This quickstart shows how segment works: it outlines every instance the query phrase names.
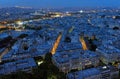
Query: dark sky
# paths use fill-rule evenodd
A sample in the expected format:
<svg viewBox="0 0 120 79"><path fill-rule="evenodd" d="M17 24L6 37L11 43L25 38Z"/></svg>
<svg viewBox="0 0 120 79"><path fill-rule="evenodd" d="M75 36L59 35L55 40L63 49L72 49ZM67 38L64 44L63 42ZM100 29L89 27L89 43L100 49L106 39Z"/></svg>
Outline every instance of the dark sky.
<svg viewBox="0 0 120 79"><path fill-rule="evenodd" d="M50 7L50 8L54 7L52 8L65 7L120 7L120 0L0 0L0 7L6 7L21 6L27 6L37 8L45 7L44 8Z"/></svg>

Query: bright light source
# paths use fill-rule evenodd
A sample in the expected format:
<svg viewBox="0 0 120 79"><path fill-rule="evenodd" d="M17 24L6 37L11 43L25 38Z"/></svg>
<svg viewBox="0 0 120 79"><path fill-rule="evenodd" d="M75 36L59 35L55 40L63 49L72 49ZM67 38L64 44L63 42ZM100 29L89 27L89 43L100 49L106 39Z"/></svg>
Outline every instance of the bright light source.
<svg viewBox="0 0 120 79"><path fill-rule="evenodd" d="M19 25L23 25L23 22L19 21L17 21L18 26Z"/></svg>
<svg viewBox="0 0 120 79"><path fill-rule="evenodd" d="M107 67L108 66L103 66L103 69L106 69Z"/></svg>
<svg viewBox="0 0 120 79"><path fill-rule="evenodd" d="M58 14L54 17L60 17L60 15Z"/></svg>
<svg viewBox="0 0 120 79"><path fill-rule="evenodd" d="M117 17L113 16L112 18L115 19Z"/></svg>
<svg viewBox="0 0 120 79"><path fill-rule="evenodd" d="M83 10L78 11L81 13L83 13Z"/></svg>
<svg viewBox="0 0 120 79"><path fill-rule="evenodd" d="M40 65L44 62L42 61L40 61L36 64Z"/></svg>

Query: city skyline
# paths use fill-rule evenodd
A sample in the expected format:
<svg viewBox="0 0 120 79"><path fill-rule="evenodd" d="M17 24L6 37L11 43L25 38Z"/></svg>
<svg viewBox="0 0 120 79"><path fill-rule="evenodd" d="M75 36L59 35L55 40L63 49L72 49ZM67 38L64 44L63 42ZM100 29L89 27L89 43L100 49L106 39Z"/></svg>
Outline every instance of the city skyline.
<svg viewBox="0 0 120 79"><path fill-rule="evenodd" d="M55 0L51 0L53 1L47 0L0 0L0 7L10 7L19 6L23 6L37 8L56 8L71 7L120 7L119 4L120 6L120 0L109 0L109 2L106 0L98 0L100 1L96 0L90 0L92 1L84 0L80 0L76 1L72 0L59 0L61 1Z"/></svg>
<svg viewBox="0 0 120 79"><path fill-rule="evenodd" d="M120 0L0 0L0 79L120 79Z"/></svg>

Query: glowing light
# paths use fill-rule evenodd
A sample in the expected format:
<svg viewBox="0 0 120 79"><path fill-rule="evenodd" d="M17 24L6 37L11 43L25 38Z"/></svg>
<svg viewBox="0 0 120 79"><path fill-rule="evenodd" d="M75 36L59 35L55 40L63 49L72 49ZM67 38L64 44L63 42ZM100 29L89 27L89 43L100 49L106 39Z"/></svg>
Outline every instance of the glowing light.
<svg viewBox="0 0 120 79"><path fill-rule="evenodd" d="M56 17L60 17L59 13L58 15L57 13Z"/></svg>
<svg viewBox="0 0 120 79"><path fill-rule="evenodd" d="M23 25L23 22L19 21L17 21L18 26L19 25Z"/></svg>
<svg viewBox="0 0 120 79"><path fill-rule="evenodd" d="M78 11L81 13L83 13L83 10Z"/></svg>
<svg viewBox="0 0 120 79"><path fill-rule="evenodd" d="M52 17L58 17L62 16L58 14L54 16Z"/></svg>
<svg viewBox="0 0 120 79"><path fill-rule="evenodd" d="M85 42L83 37L80 37L80 41L82 45L83 49L84 50L88 50L86 43L87 42Z"/></svg>
<svg viewBox="0 0 120 79"><path fill-rule="evenodd" d="M52 55L56 53L56 49L57 49L62 36L62 34L60 33L57 39L54 44L52 49L51 52Z"/></svg>
<svg viewBox="0 0 120 79"><path fill-rule="evenodd" d="M112 18L115 19L117 17L113 16Z"/></svg>
<svg viewBox="0 0 120 79"><path fill-rule="evenodd" d="M40 65L44 62L42 61L40 61L36 63L39 65Z"/></svg>
<svg viewBox="0 0 120 79"><path fill-rule="evenodd" d="M108 67L106 66L101 67L104 69L105 69Z"/></svg>

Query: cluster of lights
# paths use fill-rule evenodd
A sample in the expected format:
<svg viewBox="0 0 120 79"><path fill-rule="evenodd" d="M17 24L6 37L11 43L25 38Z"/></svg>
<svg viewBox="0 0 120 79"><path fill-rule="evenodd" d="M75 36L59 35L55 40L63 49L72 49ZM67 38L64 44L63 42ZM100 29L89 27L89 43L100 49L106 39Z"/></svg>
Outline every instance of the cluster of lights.
<svg viewBox="0 0 120 79"><path fill-rule="evenodd" d="M83 10L78 11L81 13L83 13Z"/></svg>
<svg viewBox="0 0 120 79"><path fill-rule="evenodd" d="M23 25L23 22L19 21L15 22L19 25Z"/></svg>

